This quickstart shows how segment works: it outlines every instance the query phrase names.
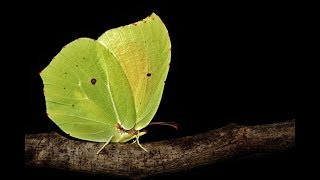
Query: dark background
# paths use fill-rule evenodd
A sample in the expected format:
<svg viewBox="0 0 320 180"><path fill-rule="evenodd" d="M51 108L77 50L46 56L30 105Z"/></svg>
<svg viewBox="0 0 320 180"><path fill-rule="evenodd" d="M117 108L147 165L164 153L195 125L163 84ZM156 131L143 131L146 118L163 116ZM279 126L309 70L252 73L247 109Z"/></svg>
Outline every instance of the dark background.
<svg viewBox="0 0 320 180"><path fill-rule="evenodd" d="M27 39L33 46L28 59L29 81L28 85L30 117L25 124L25 133L33 133L55 131L60 131L46 115L42 81L38 73L46 67L63 46L80 37L87 37L96 39L106 30L138 21L155 12L164 22L169 32L172 45L172 53L170 69L161 103L157 113L152 121L173 121L179 123L181 127L180 131L164 127L151 126L147 128L149 133L141 138L141 142L162 140L196 134L224 126L229 123L236 123L244 125L252 125L279 122L298 118L297 104L299 100L297 84L298 77L295 72L300 72L297 63L296 37L298 26L296 22L299 18L299 11L293 8L291 4L246 4L242 3L210 4L180 2L152 2L145 1L137 3L130 2L110 3L80 3L67 5L63 3L52 3L38 4L33 8L27 9L25 21L28 34ZM291 150L287 152L264 155L256 155L242 159L236 159L213 166L199 168L186 172L167 175L171 177L188 177L192 175L203 177L209 176L213 177L222 176L253 177L258 174L268 177L283 176L290 177L295 175L294 171L297 164L296 150ZM61 171L32 169L27 168L25 172L29 175L57 175L80 176L85 174L74 174Z"/></svg>

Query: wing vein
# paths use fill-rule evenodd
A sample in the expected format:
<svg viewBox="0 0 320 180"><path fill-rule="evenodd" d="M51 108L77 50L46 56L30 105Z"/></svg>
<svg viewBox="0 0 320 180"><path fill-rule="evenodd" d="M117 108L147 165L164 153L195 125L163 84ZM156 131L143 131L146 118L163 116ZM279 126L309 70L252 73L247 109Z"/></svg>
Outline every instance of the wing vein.
<svg viewBox="0 0 320 180"><path fill-rule="evenodd" d="M76 116L74 115L70 115L59 113L52 113L55 115L65 116L72 117L76 117L77 118L86 120L98 123L108 125L107 123L102 122L87 118L83 117Z"/></svg>
<svg viewBox="0 0 320 180"><path fill-rule="evenodd" d="M117 119L117 123L118 122L120 121L119 116L116 105L115 104L113 95L111 90L109 77L108 72L108 68L106 62L104 61L106 69L106 76L108 80L107 83L107 87L109 95L111 100L115 115Z"/></svg>
<svg viewBox="0 0 320 180"><path fill-rule="evenodd" d="M103 110L103 108L99 106L96 102L89 98L88 99L90 100L98 107L107 115L105 111L106 110ZM108 80L107 84L102 80L103 83L107 86L109 91L110 91L109 82L108 76L107 79ZM64 57L70 62L74 64L71 60L62 53L60 54ZM81 70L81 68L79 68L80 71L88 77L90 77L88 74ZM114 105L113 98L114 97L110 97L111 100ZM103 94L100 89L98 89L100 94ZM78 79L80 82L80 78L75 74L75 75ZM87 94L82 90L82 91L87 97ZM67 65L69 65L71 69L73 69L69 64ZM116 116L117 118L119 117L117 116ZM111 94L110 92L109 94Z"/></svg>
<svg viewBox="0 0 320 180"><path fill-rule="evenodd" d="M136 85L134 86L137 86L137 84L139 81L138 73L137 62L136 61L138 60L134 59L134 58L132 50L132 48L130 48L131 52L132 60L134 61L136 78L135 77L136 81ZM129 25L128 27L130 31L131 36L133 40L133 42L136 42L136 40L135 36L134 36L131 28L133 27ZM131 89L133 89L132 86Z"/></svg>

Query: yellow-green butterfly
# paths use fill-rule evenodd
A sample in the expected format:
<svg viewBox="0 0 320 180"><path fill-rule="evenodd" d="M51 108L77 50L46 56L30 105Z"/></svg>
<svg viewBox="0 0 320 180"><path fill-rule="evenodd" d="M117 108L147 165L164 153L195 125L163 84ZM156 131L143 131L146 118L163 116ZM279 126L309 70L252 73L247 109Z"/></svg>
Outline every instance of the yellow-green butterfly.
<svg viewBox="0 0 320 180"><path fill-rule="evenodd" d="M153 13L148 17L138 22L125 26L109 30L103 34L96 40L85 38L79 38L65 46L53 59L49 65L40 73L44 86L44 91L48 117L66 133L76 138L98 142L105 142L105 144L98 152L110 142L126 142L132 139L136 138L138 145L145 150L139 143L139 137L147 133L141 130L147 126L154 116L159 106L168 72L171 55L171 44L167 29L159 17Z"/></svg>

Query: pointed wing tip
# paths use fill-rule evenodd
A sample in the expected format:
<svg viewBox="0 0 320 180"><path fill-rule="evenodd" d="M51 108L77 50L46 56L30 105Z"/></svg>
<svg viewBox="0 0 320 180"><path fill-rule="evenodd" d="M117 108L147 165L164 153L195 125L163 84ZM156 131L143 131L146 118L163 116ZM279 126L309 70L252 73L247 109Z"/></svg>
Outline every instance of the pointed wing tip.
<svg viewBox="0 0 320 180"><path fill-rule="evenodd" d="M133 26L131 25L135 26L149 22L153 20L158 20L162 21L161 19L156 13L152 12L151 14L143 19L133 23L129 24L129 26Z"/></svg>
<svg viewBox="0 0 320 180"><path fill-rule="evenodd" d="M156 18L161 20L159 16L154 12L151 12L153 13L146 18L144 19L149 19L154 20Z"/></svg>
<svg viewBox="0 0 320 180"><path fill-rule="evenodd" d="M151 17L158 17L158 15L154 12L152 12L150 16Z"/></svg>

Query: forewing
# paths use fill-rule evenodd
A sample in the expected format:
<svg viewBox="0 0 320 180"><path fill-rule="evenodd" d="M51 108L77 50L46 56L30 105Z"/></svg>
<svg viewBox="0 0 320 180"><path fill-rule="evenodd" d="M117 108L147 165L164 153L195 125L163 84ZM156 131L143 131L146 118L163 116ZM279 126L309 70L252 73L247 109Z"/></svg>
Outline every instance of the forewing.
<svg viewBox="0 0 320 180"><path fill-rule="evenodd" d="M135 123L136 116L133 97L129 83L119 63L112 54L106 48L96 41L86 38L80 38L66 45L44 70L40 74L44 84L44 91L48 116L52 120L65 132L76 138L93 141L101 142L105 142L109 140L116 130L116 125L121 119L122 126L129 129L133 127Z"/></svg>
<svg viewBox="0 0 320 180"><path fill-rule="evenodd" d="M135 129L139 130L147 126L154 116L159 106L163 91L166 78L168 73L171 54L171 44L167 29L159 17L153 13L152 15L138 22L128 25L106 31L98 40L102 44L113 53L116 58L120 63L129 81L133 94L135 102L135 106L137 117Z"/></svg>

